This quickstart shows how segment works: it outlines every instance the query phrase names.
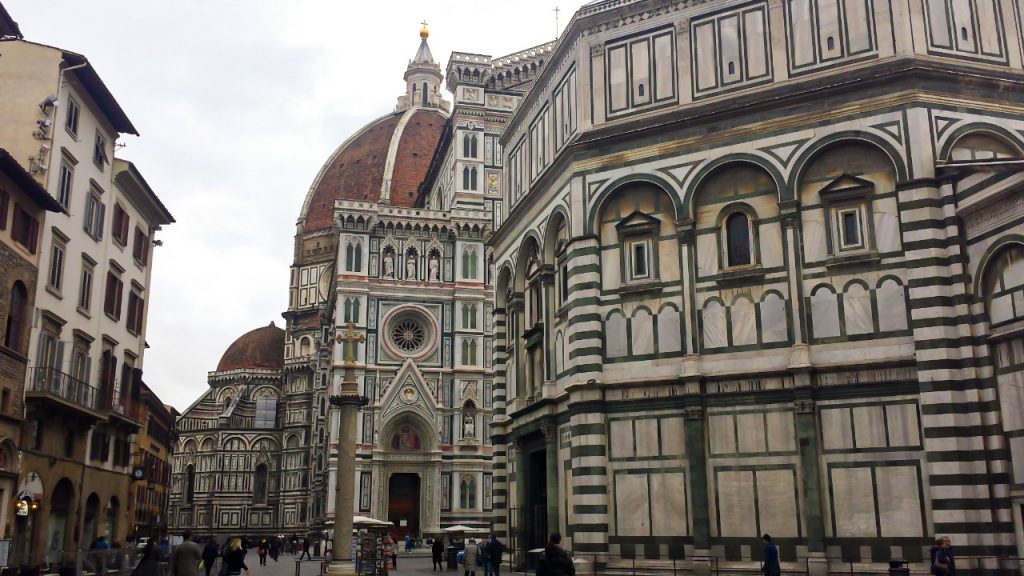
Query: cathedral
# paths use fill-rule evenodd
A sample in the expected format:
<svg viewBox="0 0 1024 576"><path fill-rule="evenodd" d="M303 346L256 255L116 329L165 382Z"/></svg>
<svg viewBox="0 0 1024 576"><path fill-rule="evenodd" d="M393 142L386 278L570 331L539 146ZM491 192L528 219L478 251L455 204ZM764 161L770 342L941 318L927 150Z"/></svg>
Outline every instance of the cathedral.
<svg viewBox="0 0 1024 576"><path fill-rule="evenodd" d="M210 379L211 390L181 417L171 524L211 532L271 532L323 527L332 507L336 417L326 404L342 377L342 332L358 331L357 376L369 403L360 413L354 499L358 512L394 522L396 532L430 535L456 523L492 529L507 541L517 561L557 529L569 551L603 571L748 567L760 558L760 534L772 534L785 567L825 575L839 561L879 569L897 557L928 571L928 547L937 535L949 536L970 567L1011 572L999 559L1024 552L1024 179L1024 5L1016 0L752 0L598 0L577 11L557 41L501 57L455 51L443 72L430 53L425 29L394 113L373 121L338 148L316 178L300 210L285 330L263 327L234 343Z"/></svg>

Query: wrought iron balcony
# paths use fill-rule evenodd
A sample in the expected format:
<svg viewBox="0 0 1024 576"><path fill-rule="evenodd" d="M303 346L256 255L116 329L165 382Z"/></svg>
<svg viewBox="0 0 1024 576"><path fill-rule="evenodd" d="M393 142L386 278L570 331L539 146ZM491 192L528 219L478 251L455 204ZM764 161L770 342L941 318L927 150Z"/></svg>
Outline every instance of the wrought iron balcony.
<svg viewBox="0 0 1024 576"><path fill-rule="evenodd" d="M84 382L53 368L37 367L30 371L26 391L26 397L51 397L59 400L66 404L87 409L93 412L97 411L97 396L96 389Z"/></svg>

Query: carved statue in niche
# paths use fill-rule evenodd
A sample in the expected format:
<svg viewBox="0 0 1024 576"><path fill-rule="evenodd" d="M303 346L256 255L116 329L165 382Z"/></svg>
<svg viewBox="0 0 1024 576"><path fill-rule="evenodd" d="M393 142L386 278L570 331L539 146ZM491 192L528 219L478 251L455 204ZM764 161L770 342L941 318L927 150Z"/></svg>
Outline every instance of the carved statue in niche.
<svg viewBox="0 0 1024 576"><path fill-rule="evenodd" d="M410 251L408 255L406 266L406 280L417 280L416 267L416 257L415 252Z"/></svg>
<svg viewBox="0 0 1024 576"><path fill-rule="evenodd" d="M439 261L436 255L432 255L429 262L429 281L434 282L439 282Z"/></svg>
<svg viewBox="0 0 1024 576"><path fill-rule="evenodd" d="M386 249L384 253L383 264L383 278L394 279L395 275L394 264L394 258L393 253L390 249Z"/></svg>
<svg viewBox="0 0 1024 576"><path fill-rule="evenodd" d="M463 438L475 438L475 424L474 417L468 414L464 417L463 430Z"/></svg>

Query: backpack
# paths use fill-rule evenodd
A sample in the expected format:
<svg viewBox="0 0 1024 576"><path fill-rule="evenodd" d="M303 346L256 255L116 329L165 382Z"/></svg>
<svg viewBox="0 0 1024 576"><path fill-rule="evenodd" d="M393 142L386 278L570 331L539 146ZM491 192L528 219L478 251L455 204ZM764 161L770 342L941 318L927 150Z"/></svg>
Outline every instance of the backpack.
<svg viewBox="0 0 1024 576"><path fill-rule="evenodd" d="M457 563L460 564L464 564L464 553L465 555L464 549L463 551L459 551L457 554Z"/></svg>

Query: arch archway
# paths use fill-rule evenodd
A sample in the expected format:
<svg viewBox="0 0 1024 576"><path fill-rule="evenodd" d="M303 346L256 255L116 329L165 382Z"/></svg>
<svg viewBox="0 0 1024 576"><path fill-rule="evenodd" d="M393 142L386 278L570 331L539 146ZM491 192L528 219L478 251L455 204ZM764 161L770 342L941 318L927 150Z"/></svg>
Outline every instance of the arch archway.
<svg viewBox="0 0 1024 576"><path fill-rule="evenodd" d="M46 560L52 563L60 563L63 559L63 551L70 547L70 537L73 531L73 514L75 495L73 484L68 478L62 478L55 486L50 496L45 540L46 544Z"/></svg>
<svg viewBox="0 0 1024 576"><path fill-rule="evenodd" d="M371 489L382 497L371 500L369 483L360 486L359 503L362 510L368 509L377 516L394 523L393 536L403 536L407 532L415 533L425 530L436 530L440 528L440 507L435 499L439 493L440 483L440 459L439 432L426 416L410 410L405 410L394 415L384 422L377 442L380 449L374 457L382 459L379 478L375 478L376 486ZM378 502L382 507L376 509Z"/></svg>

